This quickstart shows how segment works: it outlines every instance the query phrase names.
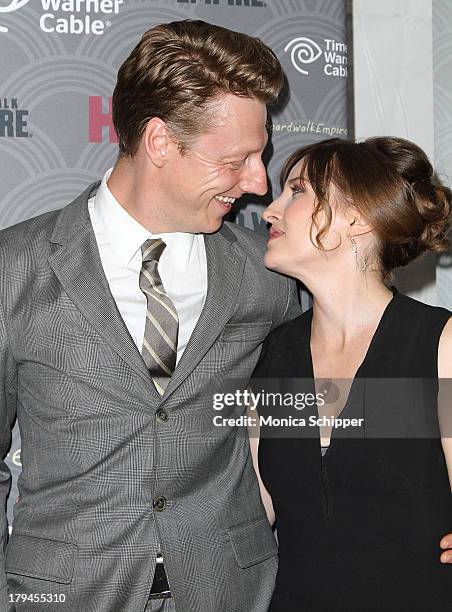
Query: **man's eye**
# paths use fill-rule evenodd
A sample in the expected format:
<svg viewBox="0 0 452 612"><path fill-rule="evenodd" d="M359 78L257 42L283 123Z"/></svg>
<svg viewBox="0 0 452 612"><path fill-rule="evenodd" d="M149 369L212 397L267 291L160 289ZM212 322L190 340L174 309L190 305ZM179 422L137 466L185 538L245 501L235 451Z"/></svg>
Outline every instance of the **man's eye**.
<svg viewBox="0 0 452 612"><path fill-rule="evenodd" d="M241 160L230 162L228 164L230 168L234 170L238 170L241 169L245 161L245 159Z"/></svg>

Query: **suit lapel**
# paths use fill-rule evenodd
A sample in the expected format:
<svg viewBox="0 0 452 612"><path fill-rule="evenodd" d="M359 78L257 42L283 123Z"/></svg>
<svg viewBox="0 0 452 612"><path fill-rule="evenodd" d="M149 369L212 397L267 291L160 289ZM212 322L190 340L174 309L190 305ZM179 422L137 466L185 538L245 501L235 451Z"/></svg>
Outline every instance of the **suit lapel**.
<svg viewBox="0 0 452 612"><path fill-rule="evenodd" d="M64 289L76 307L111 347L147 384L151 394L157 402L162 399L156 391L143 360L124 323L109 288L103 269L88 210L88 199L96 193L99 183L91 186L73 202L62 211L57 221L51 240L54 250L48 261ZM185 350L164 395L163 400L167 398L184 382L213 344L231 316L241 284L246 257L236 251L236 239L232 231L225 225L214 235L205 235L205 241L208 275L208 287L205 305Z"/></svg>
<svg viewBox="0 0 452 612"><path fill-rule="evenodd" d="M51 240L57 248L49 258L49 262L64 289L76 307L111 347L148 385L150 391L158 401L160 397L155 389L144 362L123 321L109 288L102 265L88 210L87 200L96 192L98 185L92 186L70 205L63 210L56 224Z"/></svg>
<svg viewBox="0 0 452 612"><path fill-rule="evenodd" d="M205 305L185 350L166 390L163 399L165 400L179 387L195 368L213 344L229 319L236 303L236 297L241 285L246 256L237 252L234 233L225 224L220 231L212 235L205 235L205 241L208 275L208 286Z"/></svg>

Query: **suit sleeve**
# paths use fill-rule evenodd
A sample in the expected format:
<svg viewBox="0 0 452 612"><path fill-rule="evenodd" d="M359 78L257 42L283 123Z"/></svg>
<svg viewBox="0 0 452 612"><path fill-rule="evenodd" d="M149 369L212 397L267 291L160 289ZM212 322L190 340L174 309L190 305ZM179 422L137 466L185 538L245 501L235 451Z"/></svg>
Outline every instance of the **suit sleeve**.
<svg viewBox="0 0 452 612"><path fill-rule="evenodd" d="M277 327L286 321L289 321L301 315L302 311L299 298L298 285L294 280L286 277L284 280L285 286L283 285L285 290L283 294L286 299L279 302L282 306L279 315L279 321L276 317L274 327Z"/></svg>
<svg viewBox="0 0 452 612"><path fill-rule="evenodd" d="M0 554L0 612L5 612L8 608L8 600L5 566L5 555L8 536L8 528L6 512L6 503L11 483L11 473L5 461L5 457L11 444L11 433L16 411L17 380L15 363L11 356L5 322L3 307L0 301L0 500L1 504L0 511L0 535L1 539Z"/></svg>

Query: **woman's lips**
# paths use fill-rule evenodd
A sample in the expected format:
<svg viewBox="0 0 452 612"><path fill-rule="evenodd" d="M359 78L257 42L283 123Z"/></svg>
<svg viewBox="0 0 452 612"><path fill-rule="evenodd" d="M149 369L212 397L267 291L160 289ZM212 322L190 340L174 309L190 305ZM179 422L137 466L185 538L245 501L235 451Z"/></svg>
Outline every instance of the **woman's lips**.
<svg viewBox="0 0 452 612"><path fill-rule="evenodd" d="M269 230L268 241L270 241L283 235L285 233L275 228L272 228Z"/></svg>

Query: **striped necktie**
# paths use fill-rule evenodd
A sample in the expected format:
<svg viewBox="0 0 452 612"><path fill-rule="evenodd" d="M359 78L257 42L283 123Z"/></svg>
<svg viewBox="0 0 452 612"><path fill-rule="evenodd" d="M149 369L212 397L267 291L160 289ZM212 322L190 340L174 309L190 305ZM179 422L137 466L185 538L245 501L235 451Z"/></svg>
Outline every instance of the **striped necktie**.
<svg viewBox="0 0 452 612"><path fill-rule="evenodd" d="M159 394L163 395L176 366L178 331L178 317L177 312L172 302L165 292L158 270L158 262L166 246L162 239L147 239L142 246L142 266L139 279L139 285L147 300L147 308L145 329L142 352L143 358Z"/></svg>

